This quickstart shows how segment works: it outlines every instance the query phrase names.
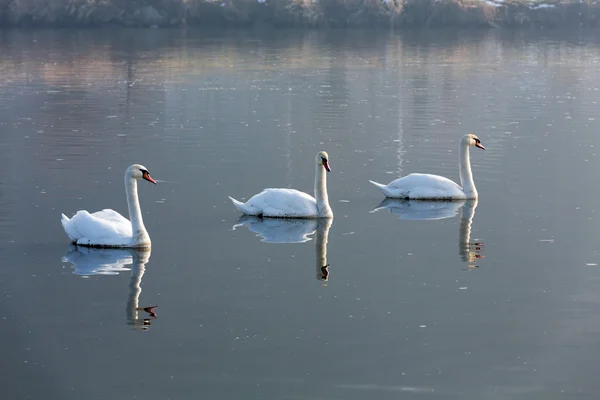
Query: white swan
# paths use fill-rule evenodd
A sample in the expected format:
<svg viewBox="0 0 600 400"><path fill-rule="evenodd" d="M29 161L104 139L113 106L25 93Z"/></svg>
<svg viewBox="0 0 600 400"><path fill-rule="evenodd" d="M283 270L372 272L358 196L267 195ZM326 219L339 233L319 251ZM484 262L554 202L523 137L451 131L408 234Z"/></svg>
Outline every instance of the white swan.
<svg viewBox="0 0 600 400"><path fill-rule="evenodd" d="M250 198L245 204L231 197L229 197L236 208L246 215L251 215L264 217L285 218L332 218L333 214L329 204L326 183L326 172L331 171L328 160L328 154L322 150L316 157L316 166L314 190L315 194L314 198L306 193L293 189L266 189Z"/></svg>
<svg viewBox="0 0 600 400"><path fill-rule="evenodd" d="M117 212L111 209L106 209L91 214L87 211L83 210L78 211L71 219L62 214L61 222L64 229L71 241L80 246L99 247L146 248L151 246L150 238L144 225L139 203L137 189L137 180L144 179L154 184L157 184L143 165L133 164L125 171L125 184L130 221Z"/></svg>
<svg viewBox="0 0 600 400"><path fill-rule="evenodd" d="M438 175L424 174L413 173L401 178L397 179L386 185L371 181L370 182L382 190L386 196L392 198L411 199L434 200L445 200L476 199L478 195L473 179L470 162L469 151L469 147L473 146L485 150L485 148L477 136L473 134L467 134L462 137L459 147L459 167L460 179L462 187L449 179Z"/></svg>

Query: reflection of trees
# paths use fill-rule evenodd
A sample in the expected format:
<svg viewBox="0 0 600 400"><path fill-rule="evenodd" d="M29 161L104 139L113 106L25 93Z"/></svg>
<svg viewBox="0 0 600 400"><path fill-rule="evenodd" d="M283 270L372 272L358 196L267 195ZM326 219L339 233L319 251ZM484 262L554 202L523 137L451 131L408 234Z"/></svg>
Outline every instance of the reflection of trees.
<svg viewBox="0 0 600 400"><path fill-rule="evenodd" d="M503 112L525 119L525 109L513 98L518 84L517 98L527 101L533 88L541 95L559 96L548 83L552 78L572 82L574 105L585 96L586 78L568 66L574 58L586 62L585 56L573 45L581 37L565 35L563 42L539 41L535 33L525 37L517 33L495 32L476 37L454 31L408 32L397 35L357 32L310 32L302 34L278 31L277 35L249 35L239 32L219 33L171 30L95 31L0 31L1 70L0 92L18 94L0 109L0 117L9 124L32 125L26 129L39 135L47 157L62 158L65 147L94 146L107 135L96 128L127 134L117 140L130 146L138 137L167 129L166 112L177 127L200 123L200 109L207 110L201 123L204 127L203 135L213 135L213 116L223 124L232 123L232 129L221 129L210 140L253 140L239 132L239 120L251 121L258 102L265 101L266 90L290 88L283 102L274 101L271 115L289 128L286 146L290 172L293 166L289 155L303 144L295 139L306 129L306 114L315 114L313 129L322 129L319 135L324 140L335 140L363 123L364 135L356 139L371 142L375 134L387 139L398 140L398 170L407 169L403 146L411 146L411 138L436 118L447 118L445 130L455 132L462 117L460 109L475 115ZM371 132L366 116L351 113L352 106L357 104L372 116L396 121L382 132ZM512 68L499 68L514 63L532 67L544 66L556 72L515 76ZM467 89L456 84L466 81L477 89L470 97ZM34 121L15 120L30 113L36 117ZM498 76L489 81L487 70ZM600 42L599 38L589 37L590 42Z"/></svg>
<svg viewBox="0 0 600 400"><path fill-rule="evenodd" d="M315 129L322 131L325 137L329 137L333 131L345 131L347 122L347 116L346 114L350 93L347 74L348 61L348 55L343 48L336 48L335 45L327 46L324 57L327 64L317 82L319 88L316 94L314 116L315 114Z"/></svg>

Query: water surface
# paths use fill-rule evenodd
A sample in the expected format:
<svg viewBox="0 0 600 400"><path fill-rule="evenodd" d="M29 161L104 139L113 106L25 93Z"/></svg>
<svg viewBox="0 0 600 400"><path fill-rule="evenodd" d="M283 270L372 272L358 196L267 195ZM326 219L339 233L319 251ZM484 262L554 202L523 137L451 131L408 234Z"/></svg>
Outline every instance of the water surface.
<svg viewBox="0 0 600 400"><path fill-rule="evenodd" d="M7 398L85 399L181 399L189 397L279 399L447 398L466 399L547 399L596 398L599 390L596 349L600 346L600 256L598 127L600 41L579 33L440 32L396 35L367 32L295 32L233 33L169 30L12 31L0 31L0 326L2 348L0 388ZM123 171L135 161L147 166L159 185L140 184L141 205L153 245L151 253L81 250L70 246L59 222L61 213L110 208L126 214ZM332 223L242 220L227 197L248 198L265 187L291 187L312 193L315 154L322 149L330 154L329 196L335 216ZM386 182L409 172L431 172L458 180L457 147L460 135L475 131L488 150L470 152L480 201L441 205L388 202L367 179Z"/></svg>

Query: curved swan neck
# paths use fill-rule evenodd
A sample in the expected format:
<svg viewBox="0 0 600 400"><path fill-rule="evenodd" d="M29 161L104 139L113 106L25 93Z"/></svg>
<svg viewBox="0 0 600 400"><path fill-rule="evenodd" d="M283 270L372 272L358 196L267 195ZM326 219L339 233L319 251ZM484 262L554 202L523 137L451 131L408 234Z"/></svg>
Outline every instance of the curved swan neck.
<svg viewBox="0 0 600 400"><path fill-rule="evenodd" d="M317 205L318 217L331 218L333 214L329 204L326 183L326 175L327 173L324 168L321 164L317 164L316 167L314 188L315 198Z"/></svg>
<svg viewBox="0 0 600 400"><path fill-rule="evenodd" d="M461 185L466 196L470 199L476 198L478 197L478 193L475 186L471 169L470 158L470 154L469 145L461 142L459 148L459 169Z"/></svg>
<svg viewBox="0 0 600 400"><path fill-rule="evenodd" d="M137 184L137 180L125 174L125 184L129 215L130 220L132 227L132 244L140 244L149 243L149 236L144 225L138 197Z"/></svg>

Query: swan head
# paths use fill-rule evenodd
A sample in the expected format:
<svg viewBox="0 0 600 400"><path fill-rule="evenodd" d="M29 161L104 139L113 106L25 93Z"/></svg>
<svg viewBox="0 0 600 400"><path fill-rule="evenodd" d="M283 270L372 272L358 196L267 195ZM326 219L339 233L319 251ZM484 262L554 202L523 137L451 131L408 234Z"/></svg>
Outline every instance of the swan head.
<svg viewBox="0 0 600 400"><path fill-rule="evenodd" d="M332 171L329 165L328 156L327 152L323 151L322 151L320 152L319 152L316 158L316 160L317 164L322 165L325 169L328 172Z"/></svg>
<svg viewBox="0 0 600 400"><path fill-rule="evenodd" d="M477 147L483 150L485 150L485 148L482 144L479 138L474 134L467 134L465 135L464 135L461 141L463 145Z"/></svg>
<svg viewBox="0 0 600 400"><path fill-rule="evenodd" d="M126 176L136 180L143 179L148 181L154 184L157 182L151 177L147 168L142 165L138 164L133 164L128 168L126 172Z"/></svg>

